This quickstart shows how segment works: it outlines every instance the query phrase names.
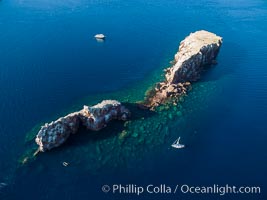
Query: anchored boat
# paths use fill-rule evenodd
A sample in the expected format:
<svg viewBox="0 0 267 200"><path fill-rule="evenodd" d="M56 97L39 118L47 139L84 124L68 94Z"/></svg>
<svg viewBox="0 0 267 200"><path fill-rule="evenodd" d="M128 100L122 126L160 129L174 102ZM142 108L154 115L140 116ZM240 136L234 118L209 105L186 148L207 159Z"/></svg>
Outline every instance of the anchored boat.
<svg viewBox="0 0 267 200"><path fill-rule="evenodd" d="M94 37L97 39L105 39L106 36L103 34L96 34Z"/></svg>
<svg viewBox="0 0 267 200"><path fill-rule="evenodd" d="M180 149L185 147L185 145L181 144L180 143L180 136L178 139L174 141L174 142L171 146L174 148Z"/></svg>

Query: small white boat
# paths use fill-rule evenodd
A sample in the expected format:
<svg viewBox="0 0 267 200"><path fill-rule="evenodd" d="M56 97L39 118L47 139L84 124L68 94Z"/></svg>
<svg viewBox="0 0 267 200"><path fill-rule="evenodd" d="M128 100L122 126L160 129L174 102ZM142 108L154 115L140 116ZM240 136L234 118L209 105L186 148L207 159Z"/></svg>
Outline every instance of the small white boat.
<svg viewBox="0 0 267 200"><path fill-rule="evenodd" d="M7 185L7 184L3 182L1 183L0 184L0 189L6 187Z"/></svg>
<svg viewBox="0 0 267 200"><path fill-rule="evenodd" d="M180 144L180 136L178 139L174 141L174 142L171 146L174 148L181 149L179 148L183 148L186 146L182 144Z"/></svg>
<svg viewBox="0 0 267 200"><path fill-rule="evenodd" d="M66 162L65 162L61 163L64 164L62 165L66 167L70 164Z"/></svg>
<svg viewBox="0 0 267 200"><path fill-rule="evenodd" d="M94 37L97 39L105 39L106 36L103 34L96 34Z"/></svg>

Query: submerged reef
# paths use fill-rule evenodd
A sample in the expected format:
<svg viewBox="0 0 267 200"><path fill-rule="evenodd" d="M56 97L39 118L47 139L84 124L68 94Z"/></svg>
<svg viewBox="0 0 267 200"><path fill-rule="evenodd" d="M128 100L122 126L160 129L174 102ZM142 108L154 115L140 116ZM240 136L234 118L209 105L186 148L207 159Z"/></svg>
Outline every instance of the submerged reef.
<svg viewBox="0 0 267 200"><path fill-rule="evenodd" d="M222 43L222 38L214 34L207 31L202 30L192 33L183 40L180 44L178 52L176 53L174 62L173 66L165 70L165 81L156 84L156 87L148 92L147 96L143 105L152 109L156 107L171 99L171 97L178 97L184 95L191 86L190 82L198 80L200 76L200 73L206 65L216 64L215 59L218 53Z"/></svg>
<svg viewBox="0 0 267 200"><path fill-rule="evenodd" d="M124 107L120 102L113 100L105 100L100 103L94 106L90 107L86 106L81 110L77 112L72 113L58 119L48 124L47 122L41 129L38 133L35 140L39 147L39 151L43 152L59 146L65 142L71 134L75 134L78 130L80 125L86 126L85 127L90 130L97 131L107 126L107 123L114 119L122 120L126 120L129 118L130 114L129 110Z"/></svg>

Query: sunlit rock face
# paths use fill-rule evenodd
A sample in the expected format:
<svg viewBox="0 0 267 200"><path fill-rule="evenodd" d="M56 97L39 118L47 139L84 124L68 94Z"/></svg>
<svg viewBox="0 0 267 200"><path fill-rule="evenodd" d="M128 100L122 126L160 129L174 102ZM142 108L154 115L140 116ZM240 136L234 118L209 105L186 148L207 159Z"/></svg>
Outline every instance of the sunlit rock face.
<svg viewBox="0 0 267 200"><path fill-rule="evenodd" d="M145 105L153 109L154 108L163 103L170 97L177 97L186 94L186 92L190 87L192 81L197 81L203 68L207 65L214 64L216 63L215 59L218 53L222 43L222 38L213 33L206 31L203 30L192 33L183 40L180 44L179 49L175 56L174 65L171 67L166 69L165 81L157 84L154 90L150 92L150 93L145 101Z"/></svg>
<svg viewBox="0 0 267 200"><path fill-rule="evenodd" d="M107 125L107 123L113 119L123 120L127 120L129 118L130 114L129 110L122 106L120 102L112 100L106 100L92 107L84 106L84 109L79 112L79 117L82 123L87 129L92 130L99 130L103 128Z"/></svg>
<svg viewBox="0 0 267 200"><path fill-rule="evenodd" d="M107 123L114 119L123 120L127 120L130 116L129 110L124 107L120 102L113 100L106 100L94 106L90 107L86 106L81 110L77 112L72 113L64 117L62 117L52 122L41 127L41 129L38 133L35 140L39 146L39 150L43 152L59 146L66 141L71 134L75 134L78 130L79 126L82 125L86 127L87 129L95 131L99 130L107 126Z"/></svg>
<svg viewBox="0 0 267 200"><path fill-rule="evenodd" d="M214 61L219 51L220 47L222 43L222 38L212 33L203 30L192 33L187 37L180 43L179 50L175 56L176 63L172 67L167 70L166 77L167 82L173 84L181 82L190 81L194 81L199 78L199 74L204 66L210 64L214 63Z"/></svg>

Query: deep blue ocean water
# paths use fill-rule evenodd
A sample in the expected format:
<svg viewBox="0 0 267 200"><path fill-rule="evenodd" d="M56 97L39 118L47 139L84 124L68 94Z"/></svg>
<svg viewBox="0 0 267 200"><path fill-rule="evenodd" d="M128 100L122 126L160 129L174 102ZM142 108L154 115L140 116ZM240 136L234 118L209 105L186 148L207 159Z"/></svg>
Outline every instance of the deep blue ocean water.
<svg viewBox="0 0 267 200"><path fill-rule="evenodd" d="M172 0L123 1L57 0L0 0L0 7L0 183L4 181L8 185L0 189L0 199L74 199L78 200L91 199L224 199L238 199L262 200L267 199L267 153L266 149L267 133L267 71L266 67L267 55L267 2L258 0L203 0L199 1L187 0L176 1ZM81 136L75 142L41 156L28 165L22 167L18 165L18 160L29 148L25 142L26 134L38 124L54 119L64 113L94 102L94 98L105 99L113 97L123 98L128 94L129 101L139 99L144 95L147 85L154 85L154 76L160 77L163 68L168 66L178 48L180 41L190 33L201 29L211 31L223 37L223 45L218 57L218 65L204 72L200 81L193 85L193 90L185 99L183 106L186 113L181 120L171 120L167 125L171 134L166 141L156 146L152 143L144 145L136 155L141 157L139 161L128 159L124 163L111 168L105 165L99 167L93 172L86 166L91 164L74 145L87 147L87 141L94 149L94 144ZM213 185L260 186L262 195L249 194L221 196L217 195L186 194L166 195L152 194L146 195L104 194L101 190L102 185L119 183L144 186L148 184L180 185L185 184L203 186ZM188 147L180 151L169 150L170 143L180 135ZM97 33L103 33L107 35L105 42L99 43L92 37ZM65 168L60 164L67 159L71 160L70 167ZM119 159L119 154L114 153L114 160ZM146 150L150 144L151 150ZM116 145L115 150L121 147ZM95 154L90 151L86 154ZM156 134L148 136L153 138Z"/></svg>

